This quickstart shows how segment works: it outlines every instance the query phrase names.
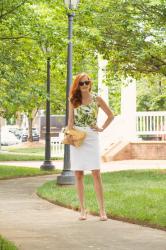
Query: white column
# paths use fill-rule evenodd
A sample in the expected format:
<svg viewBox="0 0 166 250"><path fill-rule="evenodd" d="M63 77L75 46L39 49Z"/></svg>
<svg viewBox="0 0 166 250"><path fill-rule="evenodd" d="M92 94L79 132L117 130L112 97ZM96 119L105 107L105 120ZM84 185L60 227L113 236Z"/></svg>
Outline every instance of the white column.
<svg viewBox="0 0 166 250"><path fill-rule="evenodd" d="M44 110L38 110L38 111L35 118L34 117L33 125L36 129L37 127L38 133L39 131L39 136L41 136L41 116L44 115Z"/></svg>
<svg viewBox="0 0 166 250"><path fill-rule="evenodd" d="M2 118L0 116L0 151L1 149L1 135L2 131L1 133L2 122Z"/></svg>
<svg viewBox="0 0 166 250"><path fill-rule="evenodd" d="M7 126L6 125L6 119L4 119L4 118L0 116L0 151L1 149L2 134L2 131L3 127Z"/></svg>
<svg viewBox="0 0 166 250"><path fill-rule="evenodd" d="M128 77L124 80L123 81L125 86L121 88L121 113L124 123L124 130L125 132L123 137L128 140L135 140L136 138L136 80L130 77Z"/></svg>
<svg viewBox="0 0 166 250"><path fill-rule="evenodd" d="M108 60L104 60L100 54L98 54L98 95L102 97L107 104L109 103L108 94L108 88L105 84L104 82L106 79L106 66L108 62L106 61ZM99 111L98 118L98 124L100 127L103 123L106 117L105 113L100 109Z"/></svg>

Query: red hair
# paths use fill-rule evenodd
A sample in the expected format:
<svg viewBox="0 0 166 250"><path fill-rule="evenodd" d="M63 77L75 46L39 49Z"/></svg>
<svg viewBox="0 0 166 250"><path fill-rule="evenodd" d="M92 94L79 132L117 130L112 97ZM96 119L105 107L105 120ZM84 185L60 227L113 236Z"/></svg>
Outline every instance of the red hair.
<svg viewBox="0 0 166 250"><path fill-rule="evenodd" d="M82 97L80 88L79 83L82 78L86 76L88 79L89 81L90 79L90 90L91 92L91 87L92 83L89 76L85 73L81 73L76 76L70 89L70 98L69 98L74 107L75 108L81 105L82 103Z"/></svg>

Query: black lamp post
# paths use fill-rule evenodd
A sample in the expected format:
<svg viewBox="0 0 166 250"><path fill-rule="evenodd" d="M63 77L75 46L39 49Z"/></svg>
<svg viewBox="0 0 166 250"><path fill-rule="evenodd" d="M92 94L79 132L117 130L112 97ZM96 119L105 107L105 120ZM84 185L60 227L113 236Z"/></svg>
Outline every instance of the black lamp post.
<svg viewBox="0 0 166 250"><path fill-rule="evenodd" d="M43 46L43 51L48 54L47 59L47 91L46 108L46 124L45 141L45 159L43 163L40 168L40 169L45 170L53 170L55 168L51 161L51 151L50 134L50 61L51 59L48 52L50 52L50 49L48 48L44 48Z"/></svg>
<svg viewBox="0 0 166 250"><path fill-rule="evenodd" d="M66 97L66 118L65 122L67 126L68 120L68 114L69 106L68 104L69 90L72 83L72 28L74 13L72 13L69 11L68 14L68 49L67 68L67 78ZM64 163L63 170L61 175L57 177L57 184L63 185L67 184L71 185L75 183L75 179L73 173L74 172L70 170L70 147L69 145L65 145L64 148ZM72 10L76 9L79 2L79 0L64 0L64 2L68 9L71 10Z"/></svg>

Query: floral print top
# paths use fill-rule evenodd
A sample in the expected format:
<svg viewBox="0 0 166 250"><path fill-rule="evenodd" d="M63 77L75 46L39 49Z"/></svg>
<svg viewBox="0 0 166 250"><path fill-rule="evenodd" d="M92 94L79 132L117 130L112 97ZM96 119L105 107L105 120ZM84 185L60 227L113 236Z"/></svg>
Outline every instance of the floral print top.
<svg viewBox="0 0 166 250"><path fill-rule="evenodd" d="M96 100L97 95L96 94L92 94L92 102L88 104L85 105L83 104L78 107L74 109L74 124L75 126L84 127L88 127L95 126L97 124L98 106Z"/></svg>

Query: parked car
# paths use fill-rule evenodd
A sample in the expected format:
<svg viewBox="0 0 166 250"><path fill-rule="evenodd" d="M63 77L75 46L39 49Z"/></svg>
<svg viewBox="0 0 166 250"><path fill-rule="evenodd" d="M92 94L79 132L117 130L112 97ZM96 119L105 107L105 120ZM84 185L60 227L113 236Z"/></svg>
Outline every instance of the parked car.
<svg viewBox="0 0 166 250"><path fill-rule="evenodd" d="M13 135L18 128L14 127L11 127L7 130L9 130L9 132L13 133Z"/></svg>
<svg viewBox="0 0 166 250"><path fill-rule="evenodd" d="M23 131L21 135L21 138L22 142L26 142L28 139L28 134L27 133Z"/></svg>
<svg viewBox="0 0 166 250"><path fill-rule="evenodd" d="M32 128L32 140L35 141L39 141L39 133L37 129L36 128Z"/></svg>
<svg viewBox="0 0 166 250"><path fill-rule="evenodd" d="M8 131L2 131L1 136L1 145L6 146L12 145L20 143L20 140L12 133Z"/></svg>
<svg viewBox="0 0 166 250"><path fill-rule="evenodd" d="M23 142L27 141L28 137L28 133L27 129L20 129L16 128L18 129L14 130L14 133L17 138Z"/></svg>
<svg viewBox="0 0 166 250"><path fill-rule="evenodd" d="M20 140L22 142L26 142L28 139L28 129L24 128L25 129L21 128L17 128L9 130L18 138L16 139ZM36 128L32 128L32 140L35 141L39 141L39 133L37 129Z"/></svg>
<svg viewBox="0 0 166 250"><path fill-rule="evenodd" d="M22 129L20 132L20 137L23 143L24 142L28 140L28 129ZM36 128L32 128L32 141L39 141L39 133L37 129Z"/></svg>

